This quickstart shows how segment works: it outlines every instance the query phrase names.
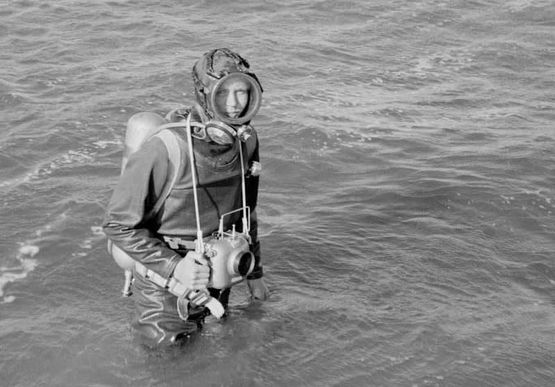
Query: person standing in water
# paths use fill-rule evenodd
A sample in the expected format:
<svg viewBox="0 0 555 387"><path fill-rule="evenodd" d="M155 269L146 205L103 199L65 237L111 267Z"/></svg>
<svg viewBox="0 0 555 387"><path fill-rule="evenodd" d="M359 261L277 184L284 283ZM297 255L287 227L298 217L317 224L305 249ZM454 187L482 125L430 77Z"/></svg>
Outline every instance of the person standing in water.
<svg viewBox="0 0 555 387"><path fill-rule="evenodd" d="M208 51L195 63L192 73L196 100L192 107L174 109L163 118L153 113L138 113L128 121L126 144L133 143L132 134L140 127L165 125L179 147L180 155L178 163L173 163L170 149L160 137L153 136L133 153L125 152L122 174L107 208L103 228L108 238L111 254L118 252L130 258L134 281L135 315L133 327L148 344L167 344L176 343L198 329L214 303L227 307L231 285L226 276L222 285L215 286L217 268L208 255L203 253L205 246L210 246L210 236L223 227L227 230L233 229L230 240L234 240L236 231L246 234L247 245L237 257L237 269L246 280L253 299L265 300L269 294L264 281L257 230L256 211L260 170L258 137L250 122L260 107L262 88L259 81L244 58L229 49L222 48ZM212 258L220 251L213 247ZM245 222L248 207L249 220Z"/></svg>

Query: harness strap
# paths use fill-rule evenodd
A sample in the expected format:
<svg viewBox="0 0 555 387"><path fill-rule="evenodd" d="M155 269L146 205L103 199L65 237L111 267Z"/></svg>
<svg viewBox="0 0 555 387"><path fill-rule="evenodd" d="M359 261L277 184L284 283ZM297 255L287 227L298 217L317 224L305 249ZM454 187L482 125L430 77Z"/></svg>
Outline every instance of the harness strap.
<svg viewBox="0 0 555 387"><path fill-rule="evenodd" d="M142 264L136 261L134 269L136 273L140 275L144 278L163 288L168 290L171 293L178 297L185 296L191 291L171 276L167 279L166 279L157 273L149 269Z"/></svg>
<svg viewBox="0 0 555 387"><path fill-rule="evenodd" d="M188 317L187 308L189 301L197 306L203 306L207 308L213 316L219 319L225 314L225 309L220 301L210 296L207 290L191 290L172 277L166 279L155 272L147 268L139 262L135 261L135 272L146 279L163 288L168 290L172 294L178 297L177 306L179 316L183 320L187 320Z"/></svg>
<svg viewBox="0 0 555 387"><path fill-rule="evenodd" d="M169 130L165 129L154 135L162 140L167 150L170 165L172 173L172 177L169 183L165 185L161 195L151 210L148 217L155 216L160 210L165 201L170 194L178 178L181 161L181 150L177 141L175 134Z"/></svg>
<svg viewBox="0 0 555 387"><path fill-rule="evenodd" d="M193 241L184 239L179 237L175 237L163 236L163 239L168 245L171 249L176 250L185 249L190 250L194 250L197 244Z"/></svg>

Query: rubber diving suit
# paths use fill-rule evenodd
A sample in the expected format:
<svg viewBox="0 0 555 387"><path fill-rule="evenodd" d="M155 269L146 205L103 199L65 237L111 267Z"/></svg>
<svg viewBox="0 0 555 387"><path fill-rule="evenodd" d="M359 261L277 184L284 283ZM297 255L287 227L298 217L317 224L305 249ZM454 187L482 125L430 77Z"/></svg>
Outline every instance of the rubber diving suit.
<svg viewBox="0 0 555 387"><path fill-rule="evenodd" d="M154 137L141 146L139 150L131 155L109 202L103 226L104 232L111 241L135 260L165 279L170 278L179 262L191 248L191 243L197 235L193 202L193 188L187 143L188 139L182 129L172 128L181 149L181 163L177 180L158 212L153 214L151 209L162 194L169 179L170 169L167 149L159 138ZM207 236L217 230L221 215L241 207L241 169L240 146L243 156L244 170L248 170L253 163L259 161L259 146L256 132L252 131L246 142L234 141L230 144L219 144L209 139L193 138L194 164L198 181L198 201L203 235ZM139 273L134 273L135 318L132 326L148 344L160 344L173 343L198 329L199 323L207 313L203 308L190 309L187 320L180 318L177 309L177 297ZM236 72L248 72L248 63L236 53L226 49L217 49L207 53L194 65L193 74L197 104L192 108L174 110L165 117L171 122L184 120L189 114L194 121L204 122L211 119L216 115L210 101L210 86L219 76ZM255 267L247 280L258 280L263 276L255 212L257 202L259 178L248 174L245 180L246 203L252 213L250 226L251 250L255 257ZM230 288L221 290L209 289L211 295L227 306ZM233 224L240 228L240 214L228 217L226 227Z"/></svg>

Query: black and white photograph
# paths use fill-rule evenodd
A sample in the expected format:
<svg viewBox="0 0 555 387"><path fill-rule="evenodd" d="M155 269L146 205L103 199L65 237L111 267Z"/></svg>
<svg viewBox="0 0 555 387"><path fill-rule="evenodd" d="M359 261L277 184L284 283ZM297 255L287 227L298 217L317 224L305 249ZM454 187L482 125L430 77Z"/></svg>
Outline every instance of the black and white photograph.
<svg viewBox="0 0 555 387"><path fill-rule="evenodd" d="M164 0L153 2L134 0L0 0L0 386L11 387L543 387L555 386L555 3L551 0L375 0Z"/></svg>

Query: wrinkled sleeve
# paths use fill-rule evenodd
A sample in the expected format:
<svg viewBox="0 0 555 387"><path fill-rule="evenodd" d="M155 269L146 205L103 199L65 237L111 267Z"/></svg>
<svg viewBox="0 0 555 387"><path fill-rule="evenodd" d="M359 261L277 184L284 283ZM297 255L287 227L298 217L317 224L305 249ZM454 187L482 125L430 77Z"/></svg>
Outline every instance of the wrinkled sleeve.
<svg viewBox="0 0 555 387"><path fill-rule="evenodd" d="M107 208L103 225L103 229L106 235L114 244L125 252L132 258L165 278L170 276L181 257L172 250L168 248L164 242L157 237L154 219L156 214L150 214L152 208L162 193L167 180L169 162L166 147L160 139L153 138L142 146L140 150L131 155L116 187Z"/></svg>
<svg viewBox="0 0 555 387"><path fill-rule="evenodd" d="M258 239L258 226L256 208L258 199L259 177L250 175L246 180L246 194L247 206L249 206L251 211L251 225L250 234L252 243L251 250L255 257L255 267L252 273L246 278L251 279L255 279L263 277L263 268L261 258L261 250L260 243ZM260 162L259 153L259 145L258 138L256 138L256 146L248 165L251 165L255 161Z"/></svg>

